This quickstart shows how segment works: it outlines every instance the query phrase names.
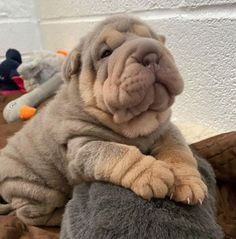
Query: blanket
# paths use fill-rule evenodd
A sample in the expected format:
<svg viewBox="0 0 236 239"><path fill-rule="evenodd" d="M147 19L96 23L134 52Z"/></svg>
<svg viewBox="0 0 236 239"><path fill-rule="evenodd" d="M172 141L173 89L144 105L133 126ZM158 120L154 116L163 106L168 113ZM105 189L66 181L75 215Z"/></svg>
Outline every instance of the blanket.
<svg viewBox="0 0 236 239"><path fill-rule="evenodd" d="M86 239L121 239L144 238L173 239L222 239L223 235L220 228L216 223L215 218L215 181L214 174L211 167L205 160L198 158L199 169L203 179L208 186L209 191L208 198L204 201L202 205L192 206L186 205L165 199L153 199L149 201L142 199L129 190L110 184L99 182L89 184L84 183L75 187L73 197L68 203L64 214L60 239L67 239L81 238Z"/></svg>
<svg viewBox="0 0 236 239"><path fill-rule="evenodd" d="M208 160L212 166L216 175L217 183L217 220L224 230L225 235L225 239L236 239L236 175L236 131L218 135L193 144L192 147L204 157Z"/></svg>
<svg viewBox="0 0 236 239"><path fill-rule="evenodd" d="M213 167L216 175L217 183L217 221L223 228L225 235L225 239L231 239L236 238L236 186L235 188L236 180L236 132L231 132L218 135L193 144L192 147L201 155L208 160ZM59 239L59 228L48 228L36 227L25 225L15 217L14 212L13 214L0 217L0 239L27 239L31 238L36 239L40 238ZM2 111L5 105L10 101L20 96L19 94L6 96L0 95L0 149L5 146L8 137L9 137L22 127L23 122L7 124L2 117Z"/></svg>

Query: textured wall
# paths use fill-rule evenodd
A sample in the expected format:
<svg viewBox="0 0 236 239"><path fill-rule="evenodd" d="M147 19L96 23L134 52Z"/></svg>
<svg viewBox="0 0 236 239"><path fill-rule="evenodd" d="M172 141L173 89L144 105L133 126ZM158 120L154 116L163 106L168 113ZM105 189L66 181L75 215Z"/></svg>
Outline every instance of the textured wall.
<svg viewBox="0 0 236 239"><path fill-rule="evenodd" d="M0 58L5 58L5 53L8 48L15 48L19 50L25 56L35 50L40 49L40 36L39 32L38 23L36 17L34 5L34 1L30 0L0 0Z"/></svg>
<svg viewBox="0 0 236 239"><path fill-rule="evenodd" d="M191 121L209 126L219 131L236 130L236 10L236 0L118 0L35 0L41 35L42 47L53 51L60 49L71 50L81 36L91 29L94 24L109 15L121 13L131 13L142 18L150 24L156 31L166 35L168 47L172 50L177 63L186 83L184 94L178 98L174 108L174 118L180 121ZM18 48L25 53L40 48L40 39L37 28L37 23L32 0L0 0L0 45L1 55L9 46Z"/></svg>

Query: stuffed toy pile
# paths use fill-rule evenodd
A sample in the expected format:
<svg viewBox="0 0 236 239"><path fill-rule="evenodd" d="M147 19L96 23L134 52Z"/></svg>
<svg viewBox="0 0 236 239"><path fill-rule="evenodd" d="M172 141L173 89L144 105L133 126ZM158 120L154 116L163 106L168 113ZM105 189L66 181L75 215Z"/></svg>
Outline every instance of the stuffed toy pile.
<svg viewBox="0 0 236 239"><path fill-rule="evenodd" d="M6 95L18 92L25 92L23 81L19 75L17 71L17 69L22 62L21 56L20 52L15 49L8 49L6 53L6 58L0 65L0 94Z"/></svg>
<svg viewBox="0 0 236 239"><path fill-rule="evenodd" d="M17 70L22 78L24 79L24 83L27 93L16 99L12 101L7 104L3 111L3 115L4 119L8 122L14 122L23 119L23 120L31 118L36 112L36 107L42 102L55 94L62 82L61 69L63 63L65 58L65 54L60 54L47 51L41 51L35 53L29 61L21 64Z"/></svg>

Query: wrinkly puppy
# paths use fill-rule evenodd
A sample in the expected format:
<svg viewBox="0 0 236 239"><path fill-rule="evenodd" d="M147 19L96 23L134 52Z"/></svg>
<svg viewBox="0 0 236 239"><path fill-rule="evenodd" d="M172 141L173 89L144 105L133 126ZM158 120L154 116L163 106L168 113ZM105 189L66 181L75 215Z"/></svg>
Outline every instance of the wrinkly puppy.
<svg viewBox="0 0 236 239"><path fill-rule="evenodd" d="M183 81L175 65L173 57L164 44L164 37L157 35L145 24L139 20L129 17L122 16L110 18L104 21L92 32L82 39L79 45L70 54L64 66L64 75L66 82L53 101L42 111L26 124L24 128L11 138L7 146L1 151L0 160L0 192L2 196L9 204L4 206L1 210L16 209L17 216L26 223L38 225L59 225L63 208L71 194L72 186L84 180L89 181L97 180L110 182L130 189L137 194L146 199L154 197L162 198L169 196L177 201L192 204L201 203L208 191L199 174L196 161L181 134L178 130L170 121L171 112L170 108L174 101L175 96L181 93L183 89Z"/></svg>

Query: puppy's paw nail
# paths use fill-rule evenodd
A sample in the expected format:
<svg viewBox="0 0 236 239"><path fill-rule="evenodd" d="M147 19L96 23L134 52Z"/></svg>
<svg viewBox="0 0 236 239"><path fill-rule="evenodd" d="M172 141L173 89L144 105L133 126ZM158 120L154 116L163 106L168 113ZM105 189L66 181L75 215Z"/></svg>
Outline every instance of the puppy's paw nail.
<svg viewBox="0 0 236 239"><path fill-rule="evenodd" d="M197 200L199 201L199 202L201 206L203 202L202 199Z"/></svg>
<svg viewBox="0 0 236 239"><path fill-rule="evenodd" d="M173 197L173 193L171 193L170 195L170 199L171 201Z"/></svg>
<svg viewBox="0 0 236 239"><path fill-rule="evenodd" d="M190 198L185 199L187 200L187 204L191 205L190 204Z"/></svg>

